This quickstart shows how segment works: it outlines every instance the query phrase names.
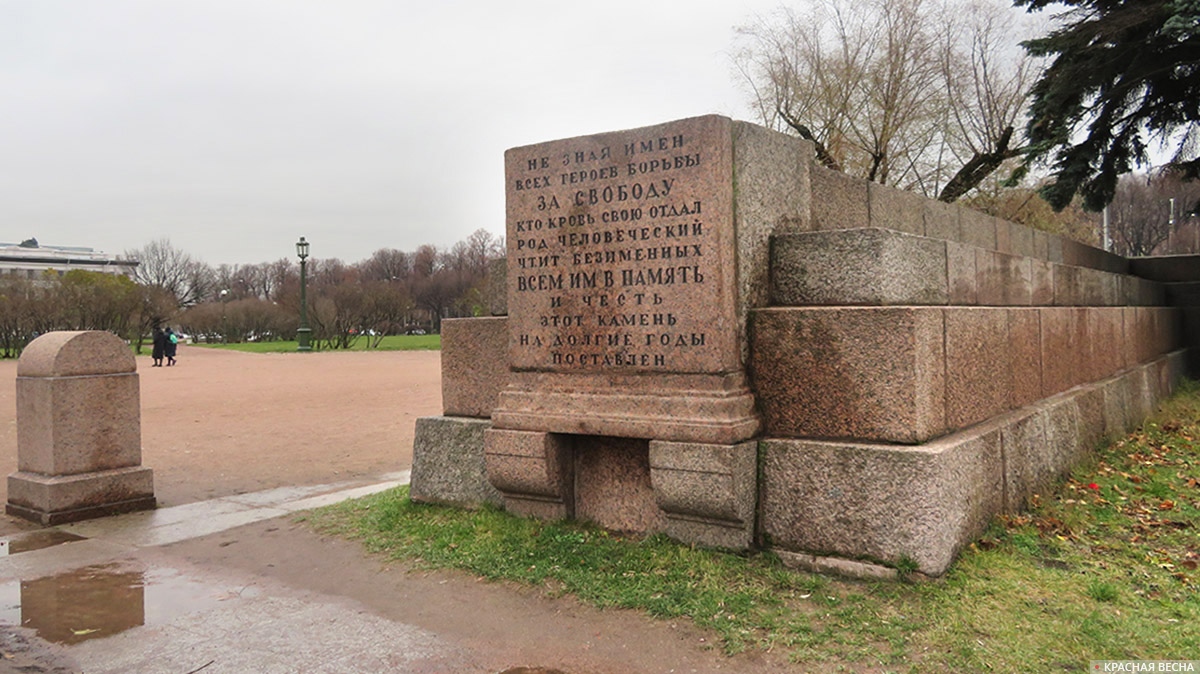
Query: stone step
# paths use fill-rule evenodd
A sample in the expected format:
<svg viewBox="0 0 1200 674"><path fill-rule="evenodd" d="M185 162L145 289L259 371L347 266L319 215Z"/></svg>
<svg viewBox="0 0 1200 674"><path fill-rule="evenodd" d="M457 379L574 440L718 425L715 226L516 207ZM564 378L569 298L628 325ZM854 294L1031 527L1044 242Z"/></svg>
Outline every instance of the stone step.
<svg viewBox="0 0 1200 674"><path fill-rule="evenodd" d="M998 252L1040 259L1055 263L1086 267L1116 273L1129 273L1129 263L1126 258L1076 241L1000 219L970 208L929 199L922 195L855 178L814 164L810 169L812 201L812 228L818 230L833 230L868 227L888 229L981 247Z"/></svg>
<svg viewBox="0 0 1200 674"><path fill-rule="evenodd" d="M1165 284L1167 303L1172 306L1192 308L1200 307L1200 281L1194 281L1190 282L1167 283Z"/></svg>
<svg viewBox="0 0 1200 674"><path fill-rule="evenodd" d="M1196 254L1183 255L1152 256L1129 258L1131 273L1144 278L1162 282L1200 282L1200 255Z"/></svg>
<svg viewBox="0 0 1200 674"><path fill-rule="evenodd" d="M880 228L859 228L783 234L772 237L770 300L772 306L857 305L1074 306L1156 306L1165 304L1164 285L1139 277L1023 255L1000 252L986 247Z"/></svg>
<svg viewBox="0 0 1200 674"><path fill-rule="evenodd" d="M1121 434L1144 419L1173 389L1182 371L1182 353L1175 352L1152 362L988 420L969 429L917 446L787 439L769 436L760 442L759 530L777 550L871 560L892 564L912 560L923 573L936 576L946 571L958 551L980 534L996 514L1018 512L1089 456L1102 436Z"/></svg>
<svg viewBox="0 0 1200 674"><path fill-rule="evenodd" d="M813 307L760 309L750 316L751 374L767 437L846 439L900 443L921 443L1083 384L1097 381L1181 348L1179 309L1163 307L1017 308L953 307Z"/></svg>

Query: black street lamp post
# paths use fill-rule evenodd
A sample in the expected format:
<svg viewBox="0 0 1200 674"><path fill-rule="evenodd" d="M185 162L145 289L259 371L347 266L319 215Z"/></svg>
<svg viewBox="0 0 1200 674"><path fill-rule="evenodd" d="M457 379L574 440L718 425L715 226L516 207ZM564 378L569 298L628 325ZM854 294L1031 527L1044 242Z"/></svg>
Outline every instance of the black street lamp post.
<svg viewBox="0 0 1200 674"><path fill-rule="evenodd" d="M228 344L227 308L227 297L229 293L229 289L222 289L219 293L219 297L222 304L222 344Z"/></svg>
<svg viewBox="0 0 1200 674"><path fill-rule="evenodd" d="M300 325L297 331L298 351L303 352L311 351L311 330L308 325L307 316L306 289L306 260L309 255L309 244L304 237L300 237L296 245L297 254L300 260Z"/></svg>

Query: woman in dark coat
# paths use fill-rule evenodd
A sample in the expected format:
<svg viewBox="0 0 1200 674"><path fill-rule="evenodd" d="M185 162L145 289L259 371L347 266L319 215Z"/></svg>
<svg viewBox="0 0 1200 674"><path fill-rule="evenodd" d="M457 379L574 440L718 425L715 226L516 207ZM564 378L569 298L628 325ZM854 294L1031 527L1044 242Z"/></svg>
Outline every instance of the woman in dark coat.
<svg viewBox="0 0 1200 674"><path fill-rule="evenodd" d="M167 361L167 366L173 366L176 362L175 358L177 349L177 338L169 326L165 332L164 354Z"/></svg>
<svg viewBox="0 0 1200 674"><path fill-rule="evenodd" d="M161 328L155 327L153 331L152 342L152 351L153 367L159 367L163 365L163 360L165 353L165 348L168 341L165 334Z"/></svg>

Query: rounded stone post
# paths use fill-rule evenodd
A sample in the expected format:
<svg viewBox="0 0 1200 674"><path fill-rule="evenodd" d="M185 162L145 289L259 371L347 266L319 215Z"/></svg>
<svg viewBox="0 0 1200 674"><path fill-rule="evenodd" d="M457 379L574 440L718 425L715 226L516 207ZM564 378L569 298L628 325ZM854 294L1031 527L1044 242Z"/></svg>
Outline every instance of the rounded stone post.
<svg viewBox="0 0 1200 674"><path fill-rule="evenodd" d="M79 332L52 332L37 338L26 347L17 365L17 406L18 472L9 476L6 513L49 525L156 507L151 469L141 467L140 394L135 360L128 346L114 334L98 331Z"/></svg>

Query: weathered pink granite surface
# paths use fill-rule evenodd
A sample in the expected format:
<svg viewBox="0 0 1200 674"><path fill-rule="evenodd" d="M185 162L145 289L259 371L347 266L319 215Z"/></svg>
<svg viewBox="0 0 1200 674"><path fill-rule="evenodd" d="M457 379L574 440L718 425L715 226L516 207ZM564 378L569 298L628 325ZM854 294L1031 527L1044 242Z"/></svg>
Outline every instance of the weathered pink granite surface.
<svg viewBox="0 0 1200 674"><path fill-rule="evenodd" d="M8 477L8 512L46 524L83 519L104 514L155 507L151 470L141 467L140 396L136 364L128 345L111 333L92 331L84 332L52 332L35 339L23 352L17 368L17 428L18 472Z"/></svg>

